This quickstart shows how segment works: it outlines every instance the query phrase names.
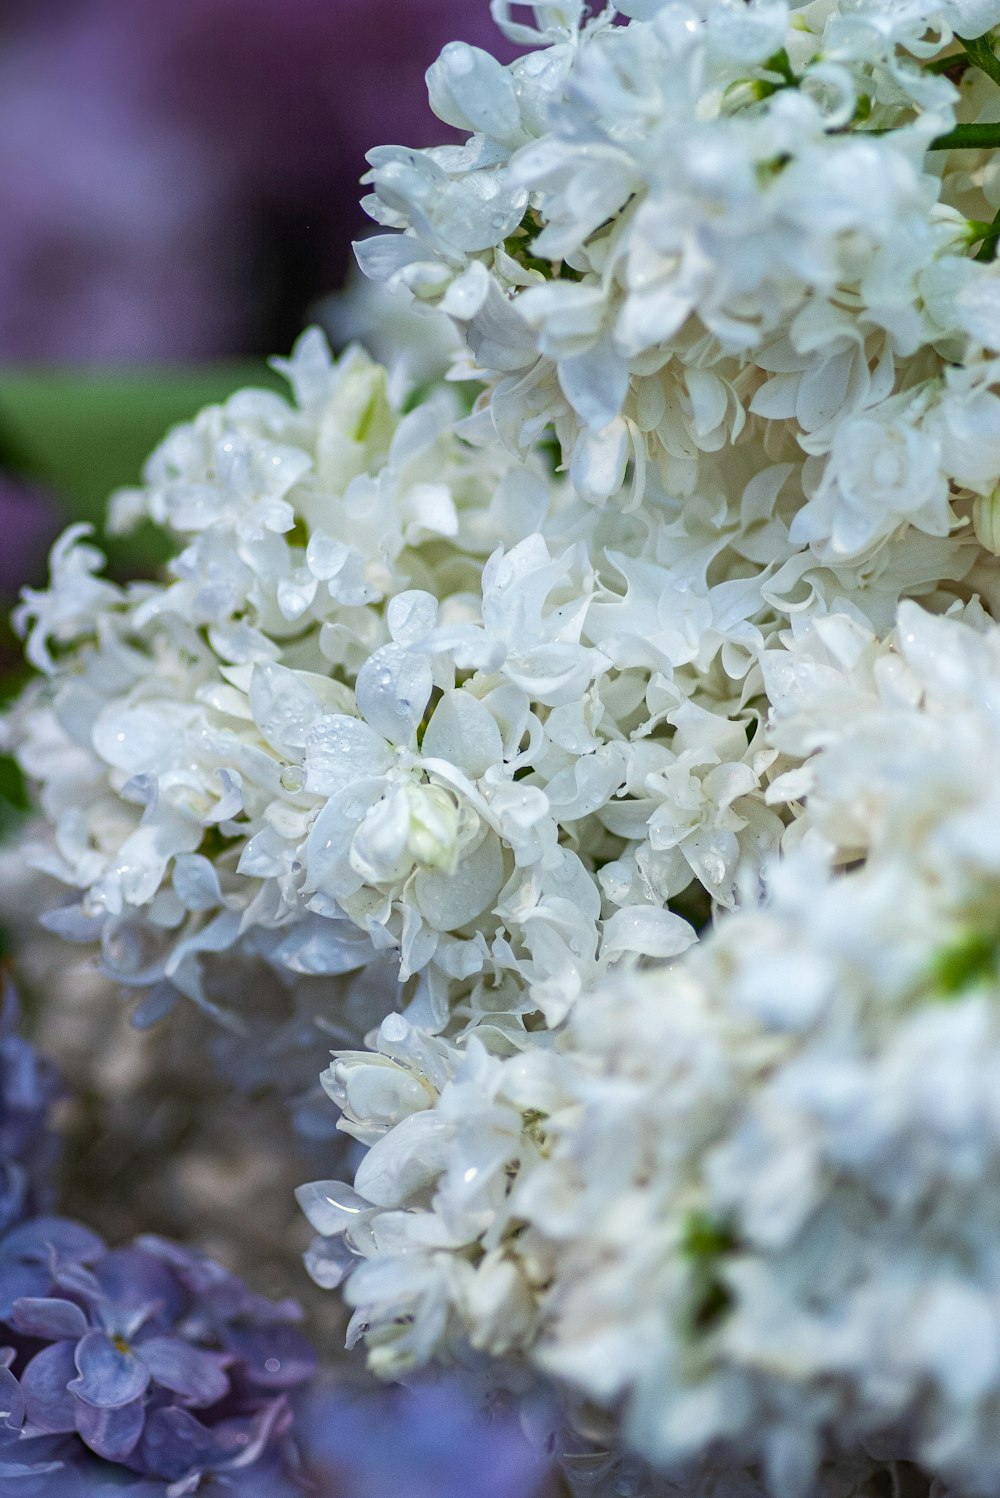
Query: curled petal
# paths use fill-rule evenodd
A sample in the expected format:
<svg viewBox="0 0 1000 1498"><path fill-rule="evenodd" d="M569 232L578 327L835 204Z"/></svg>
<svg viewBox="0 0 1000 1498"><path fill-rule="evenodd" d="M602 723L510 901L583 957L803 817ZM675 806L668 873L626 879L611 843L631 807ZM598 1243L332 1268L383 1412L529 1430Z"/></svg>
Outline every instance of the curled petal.
<svg viewBox="0 0 1000 1498"><path fill-rule="evenodd" d="M42 1431L51 1433L70 1432L76 1429L76 1404L67 1386L76 1374L73 1341L60 1341L45 1348L31 1359L21 1375L21 1387L25 1402L26 1418L31 1425Z"/></svg>
<svg viewBox="0 0 1000 1498"><path fill-rule="evenodd" d="M148 1386L150 1375L146 1365L128 1349L118 1345L103 1331L95 1330L88 1333L76 1347L75 1362L79 1376L68 1384L70 1391L87 1404L104 1409L120 1408L138 1398Z"/></svg>
<svg viewBox="0 0 1000 1498"><path fill-rule="evenodd" d="M24 1296L14 1301L9 1322L19 1332L48 1340L60 1340L69 1339L75 1342L88 1333L88 1323L83 1311L73 1302L57 1297L36 1297Z"/></svg>

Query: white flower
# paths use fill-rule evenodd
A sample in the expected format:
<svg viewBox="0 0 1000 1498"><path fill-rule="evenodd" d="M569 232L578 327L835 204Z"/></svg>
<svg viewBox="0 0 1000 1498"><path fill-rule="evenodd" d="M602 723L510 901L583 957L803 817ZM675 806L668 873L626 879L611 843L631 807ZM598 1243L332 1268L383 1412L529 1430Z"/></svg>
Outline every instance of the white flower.
<svg viewBox="0 0 1000 1498"><path fill-rule="evenodd" d="M322 1043L329 1122L354 1141L299 1198L317 1234L306 1265L354 1308L349 1336L387 1376L450 1360L498 1388L532 1390L534 1421L567 1455L575 1492L853 1498L906 1490L916 1464L970 1494L991 1494L1000 1465L1000 1262L994 1246L1000 1173L1000 922L1000 356L992 221L1000 191L994 155L949 132L998 117L991 39L1000 0L634 0L598 11L577 0L493 1L502 28L533 50L507 66L463 43L449 45L427 75L432 105L465 143L372 151L370 212L387 230L358 249L366 271L461 335L452 377L480 384L472 412L439 378L438 355L395 350L389 372L355 348L335 360L314 330L278 366L293 397L244 390L173 431L111 508L116 526L151 518L173 547L162 578L115 586L78 526L56 545L49 589L27 591L16 618L40 675L6 715L3 736L39 792L23 857L66 891L45 927L98 953L102 973L138 997L137 1023L153 1023L184 993L219 1020L222 1073L281 1090L307 1130L322 1132L307 1085Z"/></svg>
<svg viewBox="0 0 1000 1498"><path fill-rule="evenodd" d="M21 616L39 653L53 636L64 654L49 660L49 683L17 709L9 730L53 824L52 844L31 856L79 894L63 920L82 939L101 939L104 965L127 985L178 990L215 1009L203 976L226 953L265 960L279 972L341 977L390 954L420 1016L436 1027L486 1028L497 1044L526 1046L533 1014L558 1026L580 994L612 967L679 955L695 938L688 919L668 906L698 880L716 903L729 904L779 838L783 822L764 806L763 759L731 715L775 609L748 565L742 531L756 526L788 470L749 485L738 519L712 502L625 521L574 499L540 467L463 443L451 430L452 407L439 391L401 418L388 400L385 373L355 350L334 365L316 335L307 334L287 367L297 401L246 391L174 432L148 465L146 487L116 500L120 522L146 512L178 538L166 581L119 590L92 577L97 558L64 542L55 554L52 593L27 595Z"/></svg>
<svg viewBox="0 0 1000 1498"><path fill-rule="evenodd" d="M917 64L946 44L957 20L978 36L1000 13L988 3L965 15L941 5L806 6L719 4L709 8L646 3L625 8L631 25L613 25L610 11L583 27L582 8L539 7L539 29L512 24L515 39L547 47L503 68L481 50L451 43L428 74L432 105L446 122L473 133L466 145L417 152L385 147L371 154L369 212L404 236L375 238L358 246L364 270L439 303L454 318L489 385L492 420L510 446L528 445L544 423L554 424L579 493L600 503L620 490L628 464L655 464L668 487L677 485L687 462L746 432L748 412L770 423L793 417L805 444L830 443L834 426L887 396L915 354L972 315L977 286L990 272L963 259L968 229L958 205L938 201L922 166L925 148L955 120L956 89Z"/></svg>
<svg viewBox="0 0 1000 1498"><path fill-rule="evenodd" d="M943 472L940 444L918 426L904 419L888 420L868 416L855 418L840 425L817 491L792 522L791 539L809 541L822 558L849 560L860 556L907 523L933 536L946 536L953 522L947 478Z"/></svg>
<svg viewBox="0 0 1000 1498"><path fill-rule="evenodd" d="M967 620L936 618L907 603L894 640L881 642L849 616L819 618L763 663L775 708L771 736L789 764L773 792L805 798L796 851L770 867L767 900L727 917L676 965L582 989L561 1032L519 1055L489 1058L474 1039L456 1046L387 1020L374 1058L343 1056L329 1074L348 1128L372 1146L355 1179L357 1219L329 1206L322 1186L306 1188L303 1201L319 1232L341 1235L357 1260L346 1290L377 1369L397 1371L434 1357L517 1356L562 1391L570 1411L581 1394L616 1423L626 1447L678 1482L684 1474L762 1466L771 1492L812 1491L828 1450L851 1451L878 1430L881 1452L938 1467L964 1491L984 1491L998 1455L991 1412L1000 1384L999 1260L992 1250L992 1194L982 1186L1000 1176L1000 1030L996 1018L1000 939L995 913L1000 631L970 608Z"/></svg>

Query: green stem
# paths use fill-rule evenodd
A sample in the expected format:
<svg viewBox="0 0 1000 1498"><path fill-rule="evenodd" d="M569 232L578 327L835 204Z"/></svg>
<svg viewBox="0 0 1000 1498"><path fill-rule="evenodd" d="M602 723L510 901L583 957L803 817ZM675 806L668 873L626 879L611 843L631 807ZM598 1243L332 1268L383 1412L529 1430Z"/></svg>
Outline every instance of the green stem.
<svg viewBox="0 0 1000 1498"><path fill-rule="evenodd" d="M994 49L992 35L988 33L976 39L968 39L958 36L956 38L974 64L994 81L1000 84L1000 61Z"/></svg>
<svg viewBox="0 0 1000 1498"><path fill-rule="evenodd" d="M1000 239L1000 209L988 226L983 226L985 231L982 235L979 249L973 258L977 261L984 262L991 262L996 258L998 246Z"/></svg>
<svg viewBox="0 0 1000 1498"><path fill-rule="evenodd" d="M1000 148L1000 123L985 123L983 124L962 124L931 141L929 149L933 151L955 149L993 149Z"/></svg>

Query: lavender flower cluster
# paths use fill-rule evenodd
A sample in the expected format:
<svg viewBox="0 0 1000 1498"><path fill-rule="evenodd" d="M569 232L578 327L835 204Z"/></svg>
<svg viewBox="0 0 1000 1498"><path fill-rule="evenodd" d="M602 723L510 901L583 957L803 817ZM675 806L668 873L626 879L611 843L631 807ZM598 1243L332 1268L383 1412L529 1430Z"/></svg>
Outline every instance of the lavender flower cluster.
<svg viewBox="0 0 1000 1498"><path fill-rule="evenodd" d="M52 1199L51 1173L57 1154L57 1141L49 1125L50 1111L61 1089L57 1068L20 1034L20 1006L15 989L8 982L0 996L0 1233L5 1233L27 1217L47 1211Z"/></svg>
<svg viewBox="0 0 1000 1498"><path fill-rule="evenodd" d="M269 1302L209 1257L154 1236L139 1237L129 1246L112 1250L87 1226L47 1212L53 1197L51 1174L59 1150L49 1119L60 1085L55 1068L19 1033L17 997L7 991L0 1022L0 1491L33 1494L103 1492L110 1484L146 1498L196 1493L210 1474L241 1493L298 1491L289 1397L314 1371L314 1352L296 1326L302 1313L295 1301Z"/></svg>

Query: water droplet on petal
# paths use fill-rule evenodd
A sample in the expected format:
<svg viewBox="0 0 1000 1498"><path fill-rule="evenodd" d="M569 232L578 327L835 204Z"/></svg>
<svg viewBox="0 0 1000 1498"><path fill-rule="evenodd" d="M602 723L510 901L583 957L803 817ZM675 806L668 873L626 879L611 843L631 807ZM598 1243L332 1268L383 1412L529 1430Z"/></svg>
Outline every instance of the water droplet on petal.
<svg viewBox="0 0 1000 1498"><path fill-rule="evenodd" d="M301 767L293 764L285 767L282 771L279 778L282 788L290 793L296 793L302 790L305 784L305 776Z"/></svg>

